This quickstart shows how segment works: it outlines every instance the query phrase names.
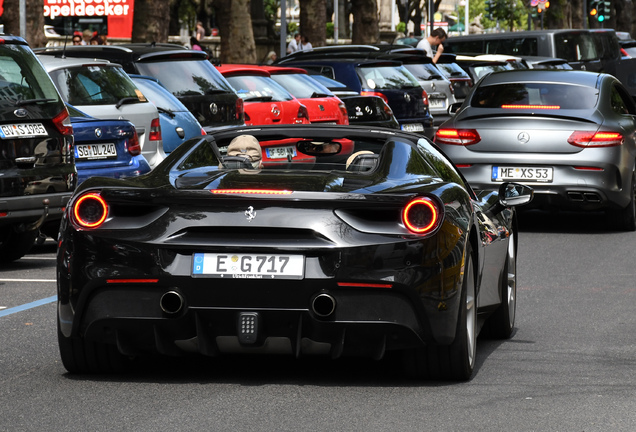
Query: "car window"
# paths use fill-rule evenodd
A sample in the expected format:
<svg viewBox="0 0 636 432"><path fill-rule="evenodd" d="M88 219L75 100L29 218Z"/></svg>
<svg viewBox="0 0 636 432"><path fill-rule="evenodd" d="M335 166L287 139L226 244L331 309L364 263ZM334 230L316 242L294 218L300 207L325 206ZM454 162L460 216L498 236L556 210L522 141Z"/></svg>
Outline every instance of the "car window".
<svg viewBox="0 0 636 432"><path fill-rule="evenodd" d="M512 38L508 37L506 38L485 41L486 47L485 53L490 54L505 54L519 56L534 56L538 55L538 43L536 37L530 37Z"/></svg>
<svg viewBox="0 0 636 432"><path fill-rule="evenodd" d="M616 85L613 85L611 91L611 104L612 110L618 114L622 115L631 114L636 114L635 105L629 94L623 89Z"/></svg>
<svg viewBox="0 0 636 432"><path fill-rule="evenodd" d="M166 90L162 92L159 84L144 78L132 78L135 84L148 100L150 100L155 106L174 111L182 111L183 107L176 103L174 99L168 96L171 94Z"/></svg>
<svg viewBox="0 0 636 432"><path fill-rule="evenodd" d="M431 64L407 64L403 66L419 80L425 81L432 80L442 80L443 77L440 71L435 65Z"/></svg>
<svg viewBox="0 0 636 432"><path fill-rule="evenodd" d="M288 101L293 99L289 92L282 87L271 78L263 76L246 75L244 76L231 76L226 79L235 90L238 95L246 102L255 101Z"/></svg>
<svg viewBox="0 0 636 432"><path fill-rule="evenodd" d="M0 50L0 96L4 99L22 100L31 99L52 99L56 102L60 102L60 97L51 80L27 46L8 44L4 44Z"/></svg>
<svg viewBox="0 0 636 432"><path fill-rule="evenodd" d="M474 66L473 69L476 78L475 81L476 81L482 77L496 71L510 70L512 67L508 65L503 64L501 65L496 65L478 66Z"/></svg>
<svg viewBox="0 0 636 432"><path fill-rule="evenodd" d="M556 52L556 57L565 59L569 62L574 62L582 60L587 60L598 59L599 55L597 52L595 43L591 36L587 33L577 33L573 34L569 33L558 33L554 35L554 40Z"/></svg>
<svg viewBox="0 0 636 432"><path fill-rule="evenodd" d="M223 77L209 61L205 60L188 60L184 59L179 61L141 62L137 63L139 74L151 76L156 78L171 92L176 96L201 95L212 94L219 91L226 92L233 92L232 88Z"/></svg>
<svg viewBox="0 0 636 432"><path fill-rule="evenodd" d="M70 104L79 106L88 105L113 105L125 98L133 98L140 102L145 102L145 98L137 89L126 73L121 68L99 65L87 65L89 66L72 67L56 70L50 72L51 77L57 86L63 98Z"/></svg>
<svg viewBox="0 0 636 432"><path fill-rule="evenodd" d="M437 63L437 68L448 78L469 78L469 76L458 64L454 63Z"/></svg>
<svg viewBox="0 0 636 432"><path fill-rule="evenodd" d="M398 89L418 87L420 86L417 80L407 69L402 66L367 66L359 67L358 71L364 87L375 89Z"/></svg>
<svg viewBox="0 0 636 432"><path fill-rule="evenodd" d="M276 74L271 77L275 81L297 98L312 98L315 94L323 97L328 96L333 96L332 92L312 78L304 74Z"/></svg>
<svg viewBox="0 0 636 432"><path fill-rule="evenodd" d="M471 106L479 108L499 108L520 110L541 108L548 109L590 109L597 105L598 92L595 88L559 83L508 83L504 84L482 86L476 89L471 101Z"/></svg>

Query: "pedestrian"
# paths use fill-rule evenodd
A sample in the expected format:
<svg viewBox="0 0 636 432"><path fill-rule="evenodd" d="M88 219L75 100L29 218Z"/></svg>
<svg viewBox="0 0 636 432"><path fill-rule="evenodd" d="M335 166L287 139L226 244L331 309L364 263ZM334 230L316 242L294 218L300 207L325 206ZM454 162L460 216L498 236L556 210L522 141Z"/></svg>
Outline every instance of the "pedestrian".
<svg viewBox="0 0 636 432"><path fill-rule="evenodd" d="M312 45L306 35L302 35L301 38L300 50L308 50L312 49Z"/></svg>
<svg viewBox="0 0 636 432"><path fill-rule="evenodd" d="M271 65L276 61L277 57L277 56L276 52L272 51L270 51L267 56L265 62L266 65Z"/></svg>
<svg viewBox="0 0 636 432"><path fill-rule="evenodd" d="M289 43L287 47L287 53L290 54L300 50L301 36L299 33L295 33L293 37Z"/></svg>
<svg viewBox="0 0 636 432"><path fill-rule="evenodd" d="M191 48L192 50L203 51L203 49L196 37L194 37L194 36L190 38L190 42Z"/></svg>
<svg viewBox="0 0 636 432"><path fill-rule="evenodd" d="M82 45L90 45L90 42L94 34L90 29L85 29L82 33L82 39L83 37Z"/></svg>
<svg viewBox="0 0 636 432"><path fill-rule="evenodd" d="M426 38L422 38L422 40L417 44L416 48L420 49L425 51L428 57L430 57L433 61L433 63L436 63L443 52L444 48L442 44L446 39L447 35L444 29L438 27L432 31L430 35ZM436 47L436 51L437 52L433 53L433 47Z"/></svg>
<svg viewBox="0 0 636 432"><path fill-rule="evenodd" d="M196 25L196 33L195 35L197 40L200 41L205 37L206 33L204 26L203 28L203 23L200 21L198 21Z"/></svg>
<svg viewBox="0 0 636 432"><path fill-rule="evenodd" d="M81 32L75 32L72 39L72 44L75 45L82 45L82 37Z"/></svg>

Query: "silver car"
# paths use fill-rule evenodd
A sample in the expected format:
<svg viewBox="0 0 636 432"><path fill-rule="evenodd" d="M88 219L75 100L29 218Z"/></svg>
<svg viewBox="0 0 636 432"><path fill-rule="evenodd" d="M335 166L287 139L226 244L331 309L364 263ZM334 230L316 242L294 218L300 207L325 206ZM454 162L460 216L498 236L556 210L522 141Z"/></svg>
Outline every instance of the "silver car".
<svg viewBox="0 0 636 432"><path fill-rule="evenodd" d="M39 55L40 60L49 74L65 102L96 118L105 119L125 119L134 124L138 134L143 155L153 169L166 157L163 147L159 115L156 106L147 100L128 75L123 70L120 65L103 60L72 58L60 58L51 56Z"/></svg>
<svg viewBox="0 0 636 432"><path fill-rule="evenodd" d="M474 189L497 189L504 181L515 181L531 185L535 192L533 207L586 210L605 210L612 226L622 230L636 231L635 203L636 181L635 166L636 106L625 87L614 77L604 73L568 70L541 70L536 69L495 72L483 77L452 119L441 125L434 140L459 168Z"/></svg>

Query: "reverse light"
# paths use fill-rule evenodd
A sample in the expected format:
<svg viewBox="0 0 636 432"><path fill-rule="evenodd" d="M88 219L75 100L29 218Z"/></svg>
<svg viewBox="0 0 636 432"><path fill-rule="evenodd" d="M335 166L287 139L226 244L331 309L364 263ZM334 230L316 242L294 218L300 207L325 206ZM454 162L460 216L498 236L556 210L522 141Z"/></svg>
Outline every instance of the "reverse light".
<svg viewBox="0 0 636 432"><path fill-rule="evenodd" d="M433 199L426 197L419 197L409 202L402 211L402 220L407 229L413 233L420 234L427 234L432 232L440 225L442 218L442 211L437 203Z"/></svg>
<svg viewBox="0 0 636 432"><path fill-rule="evenodd" d="M377 96L383 99L386 104L388 104L388 99L384 94L380 92L370 91L362 91L359 93L363 96Z"/></svg>
<svg viewBox="0 0 636 432"><path fill-rule="evenodd" d="M88 193L79 197L74 203L72 209L72 213L74 220L80 227L89 228L97 228L106 220L108 213L108 206L105 200L97 193Z"/></svg>
<svg viewBox="0 0 636 432"><path fill-rule="evenodd" d="M62 111L52 119L52 121L55 127L62 135L71 136L73 135L73 130L70 118L68 111L65 109Z"/></svg>
<svg viewBox="0 0 636 432"><path fill-rule="evenodd" d="M127 150L131 156L136 156L140 154L141 154L141 147L138 135L135 128L132 135L128 140L127 143Z"/></svg>
<svg viewBox="0 0 636 432"><path fill-rule="evenodd" d="M574 131L568 139L568 143L574 146L585 148L592 147L606 147L619 146L623 144L624 138L622 134L618 132L602 131L603 132L583 131Z"/></svg>
<svg viewBox="0 0 636 432"><path fill-rule="evenodd" d="M442 128L437 130L435 135L434 140L437 143L453 145L461 145L463 146L472 145L480 142L481 138L476 129L460 129Z"/></svg>
<svg viewBox="0 0 636 432"><path fill-rule="evenodd" d="M162 136L160 122L159 118L156 118L152 120L151 125L149 136L149 140L151 141L162 140Z"/></svg>

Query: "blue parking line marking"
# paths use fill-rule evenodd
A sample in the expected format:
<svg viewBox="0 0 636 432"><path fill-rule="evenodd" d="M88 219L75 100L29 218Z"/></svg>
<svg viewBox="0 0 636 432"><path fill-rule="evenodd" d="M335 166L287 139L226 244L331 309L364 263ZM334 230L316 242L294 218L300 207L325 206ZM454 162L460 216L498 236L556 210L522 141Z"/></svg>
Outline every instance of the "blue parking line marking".
<svg viewBox="0 0 636 432"><path fill-rule="evenodd" d="M57 301L57 295L55 295L50 297L42 299L32 302L1 311L0 312L0 317L3 317L15 313L30 309L39 306Z"/></svg>

